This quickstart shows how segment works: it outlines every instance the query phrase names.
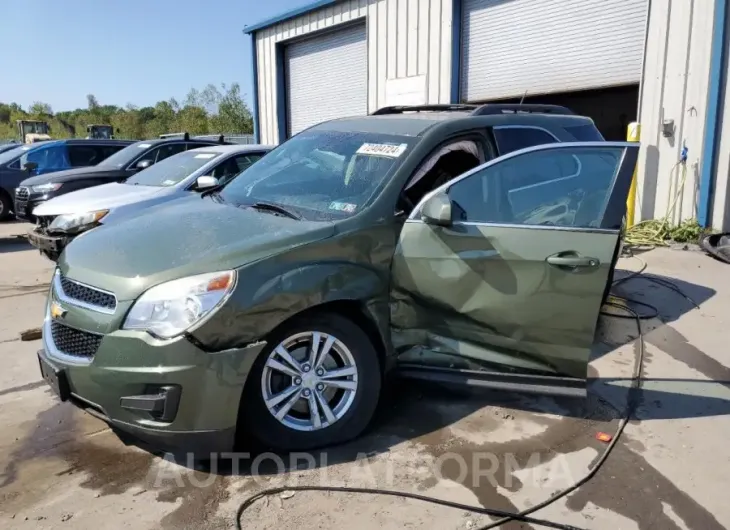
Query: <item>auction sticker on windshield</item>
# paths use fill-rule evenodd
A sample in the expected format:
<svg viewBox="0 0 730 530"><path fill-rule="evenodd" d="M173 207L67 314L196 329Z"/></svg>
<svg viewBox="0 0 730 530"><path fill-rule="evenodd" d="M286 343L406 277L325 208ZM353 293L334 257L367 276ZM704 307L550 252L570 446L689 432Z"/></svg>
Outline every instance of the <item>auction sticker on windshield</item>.
<svg viewBox="0 0 730 530"><path fill-rule="evenodd" d="M357 154L363 155L378 156L392 158L397 158L403 154L407 148L407 144L401 144L397 145L391 144L385 144L365 143L357 150Z"/></svg>
<svg viewBox="0 0 730 530"><path fill-rule="evenodd" d="M214 153L200 153L202 154L198 154L194 157L197 159L209 159L214 157L217 155Z"/></svg>
<svg viewBox="0 0 730 530"><path fill-rule="evenodd" d="M352 213L356 210L357 206L356 204L340 202L335 201L329 205L329 209L348 213Z"/></svg>

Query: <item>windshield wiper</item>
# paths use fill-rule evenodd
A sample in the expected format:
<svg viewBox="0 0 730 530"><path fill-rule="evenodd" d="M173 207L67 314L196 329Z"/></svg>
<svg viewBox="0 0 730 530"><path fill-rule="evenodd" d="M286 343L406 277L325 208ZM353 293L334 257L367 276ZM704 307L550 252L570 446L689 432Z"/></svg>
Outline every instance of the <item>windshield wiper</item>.
<svg viewBox="0 0 730 530"><path fill-rule="evenodd" d="M261 201L258 201L252 204L246 204L242 206L244 206L253 208L259 210L264 211L268 211L281 214L292 219L301 220L302 218L300 215L285 207L279 204Z"/></svg>

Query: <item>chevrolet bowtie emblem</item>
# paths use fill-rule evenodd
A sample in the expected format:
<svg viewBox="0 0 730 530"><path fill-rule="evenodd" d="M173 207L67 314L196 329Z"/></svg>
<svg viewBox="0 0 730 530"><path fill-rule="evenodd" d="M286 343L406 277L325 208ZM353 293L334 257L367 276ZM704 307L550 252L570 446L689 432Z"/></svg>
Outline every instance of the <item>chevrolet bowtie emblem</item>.
<svg viewBox="0 0 730 530"><path fill-rule="evenodd" d="M55 301L51 303L50 312L52 318L57 319L62 318L66 315L67 311Z"/></svg>

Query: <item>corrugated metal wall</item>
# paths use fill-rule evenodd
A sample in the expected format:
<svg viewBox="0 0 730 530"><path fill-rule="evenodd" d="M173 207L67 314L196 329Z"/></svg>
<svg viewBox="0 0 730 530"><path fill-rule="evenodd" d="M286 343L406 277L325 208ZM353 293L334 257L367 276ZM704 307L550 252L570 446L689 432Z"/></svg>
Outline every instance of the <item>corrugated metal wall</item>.
<svg viewBox="0 0 730 530"><path fill-rule="evenodd" d="M335 4L255 32L258 67L260 136L262 143L274 144L279 142L278 120L277 65L276 43L299 38L308 34L361 18L367 17L368 46L368 108L370 112L386 105L386 80L425 75L427 103L449 103L451 95L452 20L453 0L345 0Z"/></svg>
<svg viewBox="0 0 730 530"><path fill-rule="evenodd" d="M708 90L713 19L713 2L706 0L652 0L649 20L640 111L642 149L639 157L637 199L637 217L643 220L664 217L677 197L676 206L672 216L674 222L697 217L698 189ZM688 148L687 174L682 193L678 193L683 173L677 164L684 144ZM674 133L672 137L664 137L662 132L664 120L674 120Z"/></svg>
<svg viewBox="0 0 730 530"><path fill-rule="evenodd" d="M586 0L576 1L534 0L463 0L461 99L469 102L482 101L519 96L526 92L535 95L638 83L640 78L648 0Z"/></svg>
<svg viewBox="0 0 730 530"><path fill-rule="evenodd" d="M713 227L725 231L730 230L730 108L730 90L726 82L722 90L723 111L719 121L721 127L719 131L720 139L715 186L714 201L712 212ZM730 17L727 18L725 31L727 37L725 53L725 67L726 77L730 72Z"/></svg>

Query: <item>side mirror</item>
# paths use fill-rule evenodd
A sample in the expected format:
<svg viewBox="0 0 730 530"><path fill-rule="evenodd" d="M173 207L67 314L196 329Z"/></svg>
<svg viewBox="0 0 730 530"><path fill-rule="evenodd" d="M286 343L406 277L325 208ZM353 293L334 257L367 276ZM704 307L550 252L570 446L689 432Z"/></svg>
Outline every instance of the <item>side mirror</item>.
<svg viewBox="0 0 730 530"><path fill-rule="evenodd" d="M452 204L447 194L442 192L430 197L423 205L421 209L421 217L424 223L439 226L450 226L452 223Z"/></svg>
<svg viewBox="0 0 730 530"><path fill-rule="evenodd" d="M201 190L211 188L217 186L219 183L218 179L212 176L207 175L205 176L201 176L197 178L196 183L196 189Z"/></svg>
<svg viewBox="0 0 730 530"><path fill-rule="evenodd" d="M37 169L38 168L38 164L34 162L26 162L23 167L27 172L31 173Z"/></svg>
<svg viewBox="0 0 730 530"><path fill-rule="evenodd" d="M136 169L141 170L145 169L153 165L151 160L147 159L144 159L139 161L136 165Z"/></svg>

